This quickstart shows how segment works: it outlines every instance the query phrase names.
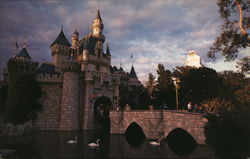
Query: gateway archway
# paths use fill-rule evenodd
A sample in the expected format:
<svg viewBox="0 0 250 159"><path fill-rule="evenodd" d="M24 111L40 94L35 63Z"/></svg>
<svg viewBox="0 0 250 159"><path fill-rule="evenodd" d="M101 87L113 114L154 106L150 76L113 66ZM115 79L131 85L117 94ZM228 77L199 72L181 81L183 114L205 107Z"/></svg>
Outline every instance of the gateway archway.
<svg viewBox="0 0 250 159"><path fill-rule="evenodd" d="M112 102L111 101L108 97L104 96L100 96L102 97L98 97L94 102L93 108L94 116L95 121L97 126L98 127L106 129L109 129L110 127L110 123L109 112L112 106Z"/></svg>

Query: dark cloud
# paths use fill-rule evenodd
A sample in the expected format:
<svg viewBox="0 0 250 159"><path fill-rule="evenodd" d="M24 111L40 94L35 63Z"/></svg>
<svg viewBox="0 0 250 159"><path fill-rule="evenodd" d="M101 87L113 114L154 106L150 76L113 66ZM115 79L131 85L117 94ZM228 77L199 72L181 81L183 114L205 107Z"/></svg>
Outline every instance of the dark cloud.
<svg viewBox="0 0 250 159"><path fill-rule="evenodd" d="M120 0L94 0L84 1L76 0L72 1L46 0L39 0L37 1L0 1L0 49L2 56L0 61L4 62L16 52L15 45L16 40L21 46L24 41L23 36L27 31L28 35L28 51L34 60L39 61L43 59L47 61L51 60L50 50L49 46L55 39L60 31L60 25L63 24L63 29L69 41L74 30L77 29L80 33L81 38L90 32L90 27L96 14L96 9L100 9L102 18L104 23L104 33L106 37L106 42L110 42L110 48L112 56L112 64L119 66L122 61L125 70L129 71L132 63L130 56L134 55L134 64L137 74L141 79L145 79L149 72L155 72L158 63L164 64L166 68L171 69L177 65L183 65L185 59L189 50L196 50L198 54L206 65L206 63L211 67L217 68L223 65L223 58L219 57L219 62L213 65L213 62L207 58L206 53L218 33L219 27L221 23L218 13L218 8L216 4L216 0L177 0L179 1L171 0L130 0L126 1Z"/></svg>

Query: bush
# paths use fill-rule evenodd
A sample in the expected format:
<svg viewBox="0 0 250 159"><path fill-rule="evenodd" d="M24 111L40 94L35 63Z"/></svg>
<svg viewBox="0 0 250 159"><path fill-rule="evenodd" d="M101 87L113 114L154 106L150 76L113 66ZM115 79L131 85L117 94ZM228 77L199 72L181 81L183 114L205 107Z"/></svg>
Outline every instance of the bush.
<svg viewBox="0 0 250 159"><path fill-rule="evenodd" d="M205 132L206 139L206 143L210 145L214 150L219 157L224 158L230 157L231 158L245 158L250 155L250 140L249 136L250 132L250 109L236 109L238 110L228 111L224 111L216 115L214 114L209 114L205 116L208 120L208 121L204 128Z"/></svg>

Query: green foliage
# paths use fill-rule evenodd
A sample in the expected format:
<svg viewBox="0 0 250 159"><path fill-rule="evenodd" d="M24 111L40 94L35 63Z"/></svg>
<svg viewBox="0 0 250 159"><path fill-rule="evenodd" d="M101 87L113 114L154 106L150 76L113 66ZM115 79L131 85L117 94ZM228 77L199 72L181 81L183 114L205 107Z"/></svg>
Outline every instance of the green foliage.
<svg viewBox="0 0 250 159"><path fill-rule="evenodd" d="M124 85L120 85L119 90L120 97L119 102L120 107L123 109L124 109L126 104L129 104L132 110L133 109L145 109L147 107L149 98L146 89L142 86L131 86L129 87Z"/></svg>
<svg viewBox="0 0 250 159"><path fill-rule="evenodd" d="M239 53L239 49L244 48L249 48L250 44L250 38L249 34L250 24L250 18L249 14L250 8L250 2L247 0L217 0L217 4L219 8L219 13L223 22L220 35L216 38L213 44L208 53L208 57L215 59L216 57L216 53L220 52L223 57L224 55L227 61L231 61L236 59ZM239 68L241 68L243 72L247 72L249 71L249 67L244 67L247 65L249 66L245 60L247 60L243 58L242 62L239 63ZM248 60L249 62L249 56L246 56ZM242 14L240 14L240 9L242 12Z"/></svg>
<svg viewBox="0 0 250 159"><path fill-rule="evenodd" d="M228 100L224 100L220 98L211 98L213 99L208 99L202 102L203 107L204 105L205 112L214 113L220 113L225 111L229 111L235 109L235 107L232 103L232 102Z"/></svg>
<svg viewBox="0 0 250 159"><path fill-rule="evenodd" d="M214 114L208 114L206 117L208 120L204 128L204 132L206 137L206 143L211 146L218 156L220 158L245 158L250 155L250 140L249 136L250 132L250 109L236 109L232 111L224 111L216 115Z"/></svg>
<svg viewBox="0 0 250 159"><path fill-rule="evenodd" d="M42 108L42 107L38 101L41 95L42 91L35 78L35 74L29 73L17 73L9 76L8 85L8 91L6 107L4 113L4 117L6 121L15 124L21 124L27 121L36 117L38 110L39 112Z"/></svg>
<svg viewBox="0 0 250 159"><path fill-rule="evenodd" d="M6 85L2 85L4 86L0 87L0 114L4 112L7 99L7 95L8 87Z"/></svg>
<svg viewBox="0 0 250 159"><path fill-rule="evenodd" d="M148 81L146 83L146 87L147 91L151 98L153 97L151 96L155 93L156 89L156 85L155 78L152 73L149 73L148 77Z"/></svg>
<svg viewBox="0 0 250 159"><path fill-rule="evenodd" d="M199 68L185 67L176 67L174 70L173 74L180 79L180 95L181 103L184 104L189 102L190 101L193 103L197 103L197 104L203 101L204 100L215 97L218 95L219 90L221 83L216 71L210 68L204 67Z"/></svg>
<svg viewBox="0 0 250 159"><path fill-rule="evenodd" d="M237 62L237 66L235 67L239 68L239 71L240 69L242 73L250 74L250 56L246 56L248 57L245 57L241 59Z"/></svg>
<svg viewBox="0 0 250 159"><path fill-rule="evenodd" d="M172 106L175 105L175 87L172 80L172 75L171 71L167 70L165 70L165 68L161 63L160 65L159 63L157 72L158 76L156 83L156 92L157 102L155 102L157 106L163 105L163 104L165 101L168 106Z"/></svg>
<svg viewBox="0 0 250 159"><path fill-rule="evenodd" d="M250 103L249 97L250 99L249 91L247 91L248 86L249 88L249 83L250 79L245 77L244 74L231 71L225 71L221 73L219 75L222 81L222 85L220 91L219 96L224 99L230 100L237 105L239 104L246 103Z"/></svg>
<svg viewBox="0 0 250 159"><path fill-rule="evenodd" d="M224 158L245 158L250 155L249 151L250 147L250 140L249 136L250 132L250 96L249 92L250 86L250 79L245 77L244 74L230 71L225 71L219 75L222 81L222 85L220 89L219 98L210 99L202 103L207 107L208 111L216 113L214 114L208 114L206 117L208 120L205 127L205 131L206 141L215 151L219 157Z"/></svg>

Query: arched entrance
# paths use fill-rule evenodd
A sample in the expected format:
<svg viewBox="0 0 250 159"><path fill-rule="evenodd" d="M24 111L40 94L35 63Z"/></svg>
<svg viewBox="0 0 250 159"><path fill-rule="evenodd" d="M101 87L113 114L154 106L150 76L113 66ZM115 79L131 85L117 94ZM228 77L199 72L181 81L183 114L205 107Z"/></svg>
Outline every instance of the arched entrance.
<svg viewBox="0 0 250 159"><path fill-rule="evenodd" d="M98 97L94 102L93 109L94 113L94 117L96 124L96 126L97 128L110 129L110 125L109 112L111 108L112 104L111 100L108 97L104 96L100 96L102 97Z"/></svg>

